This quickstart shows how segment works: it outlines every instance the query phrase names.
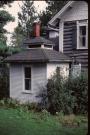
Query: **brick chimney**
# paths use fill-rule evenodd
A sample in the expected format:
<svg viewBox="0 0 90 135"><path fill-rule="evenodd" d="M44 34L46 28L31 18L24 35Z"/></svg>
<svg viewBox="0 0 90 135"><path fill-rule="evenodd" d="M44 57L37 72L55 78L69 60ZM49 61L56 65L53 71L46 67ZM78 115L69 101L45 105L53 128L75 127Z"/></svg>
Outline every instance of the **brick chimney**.
<svg viewBox="0 0 90 135"><path fill-rule="evenodd" d="M34 37L40 37L40 28L41 22L39 21L34 21L33 26L33 31Z"/></svg>

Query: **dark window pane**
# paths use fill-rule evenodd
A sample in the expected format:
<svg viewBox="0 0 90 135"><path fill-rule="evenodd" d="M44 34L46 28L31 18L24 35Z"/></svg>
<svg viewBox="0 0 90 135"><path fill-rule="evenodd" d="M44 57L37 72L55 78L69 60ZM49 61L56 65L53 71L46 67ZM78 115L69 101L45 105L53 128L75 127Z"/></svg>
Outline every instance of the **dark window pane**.
<svg viewBox="0 0 90 135"><path fill-rule="evenodd" d="M31 90L31 79L25 79L25 90Z"/></svg>
<svg viewBox="0 0 90 135"><path fill-rule="evenodd" d="M79 29L80 34L79 37L80 35L80 40L79 41L80 47L85 47L86 45L86 26L80 26Z"/></svg>
<svg viewBox="0 0 90 135"><path fill-rule="evenodd" d="M80 42L79 43L80 47L85 47L86 45L86 37L80 37Z"/></svg>
<svg viewBox="0 0 90 135"><path fill-rule="evenodd" d="M29 48L36 48L37 46L37 48L42 46L40 45L29 45Z"/></svg>
<svg viewBox="0 0 90 135"><path fill-rule="evenodd" d="M80 35L85 36L86 34L86 26L80 26Z"/></svg>
<svg viewBox="0 0 90 135"><path fill-rule="evenodd" d="M82 46L85 46L86 38L84 36L82 39Z"/></svg>
<svg viewBox="0 0 90 135"><path fill-rule="evenodd" d="M53 47L50 45L44 45L44 47L51 48Z"/></svg>
<svg viewBox="0 0 90 135"><path fill-rule="evenodd" d="M29 67L25 67L25 78L31 78L31 68Z"/></svg>

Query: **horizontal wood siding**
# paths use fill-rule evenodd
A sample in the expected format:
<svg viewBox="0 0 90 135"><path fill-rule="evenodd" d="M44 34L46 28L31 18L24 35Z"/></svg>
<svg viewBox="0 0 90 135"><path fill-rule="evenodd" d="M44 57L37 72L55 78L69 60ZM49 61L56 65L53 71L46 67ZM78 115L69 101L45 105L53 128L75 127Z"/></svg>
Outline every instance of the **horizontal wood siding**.
<svg viewBox="0 0 90 135"><path fill-rule="evenodd" d="M18 100L22 102L22 103L29 102L39 102L40 98L41 97L37 97L42 90L43 90L43 86L46 85L46 79L47 81L46 74L46 64L29 64L31 65L21 64L22 65L18 64L11 64L10 67L10 97ZM25 93L24 84L24 67L26 66L30 66L31 68L32 76L31 81L32 79L32 88L30 92L32 93Z"/></svg>
<svg viewBox="0 0 90 135"><path fill-rule="evenodd" d="M71 21L78 20L87 19L88 17L88 3L85 1L77 1L71 6L73 7L68 8L66 12L64 13L66 14L63 14L62 18L59 19L62 19L63 22L67 21Z"/></svg>
<svg viewBox="0 0 90 135"><path fill-rule="evenodd" d="M70 22L65 22L64 25L64 29L63 33L64 31L63 36L63 53L71 57L73 57L77 60L75 61L78 61L80 64L81 62L82 70L84 69L87 69L88 67L88 50L86 49L81 50L77 49L77 41L76 37L75 39L76 35L74 35L74 29L76 25L76 22L74 21Z"/></svg>

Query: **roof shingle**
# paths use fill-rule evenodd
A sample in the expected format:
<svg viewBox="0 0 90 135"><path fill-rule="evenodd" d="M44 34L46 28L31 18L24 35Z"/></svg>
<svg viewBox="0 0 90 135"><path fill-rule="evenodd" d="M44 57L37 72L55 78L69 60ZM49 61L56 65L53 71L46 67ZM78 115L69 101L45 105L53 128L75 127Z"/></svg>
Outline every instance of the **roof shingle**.
<svg viewBox="0 0 90 135"><path fill-rule="evenodd" d="M24 63L28 62L30 63L31 62L70 62L71 60L72 59L60 52L58 52L54 50L38 48L33 48L35 49L26 49L26 50L21 52L8 57L4 60L7 62L11 62L9 63L14 62L26 62Z"/></svg>
<svg viewBox="0 0 90 135"><path fill-rule="evenodd" d="M51 41L42 37L36 37L29 39L24 39L26 40L22 43L25 44L33 45L42 44L53 45L55 44Z"/></svg>

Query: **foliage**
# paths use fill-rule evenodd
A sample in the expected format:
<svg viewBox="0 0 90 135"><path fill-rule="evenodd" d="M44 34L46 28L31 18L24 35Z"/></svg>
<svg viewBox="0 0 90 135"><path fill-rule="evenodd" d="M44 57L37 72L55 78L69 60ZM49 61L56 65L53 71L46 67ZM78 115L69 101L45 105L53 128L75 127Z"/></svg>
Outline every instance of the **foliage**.
<svg viewBox="0 0 90 135"><path fill-rule="evenodd" d="M7 34L7 30L4 27L8 22L10 22L10 21L14 21L14 17L6 11L4 10L0 10L0 49L1 49L1 46L3 44L3 45L6 45L7 38L5 34ZM8 0L6 1L4 0L4 1L0 1L0 7L4 7L6 5L10 6L10 3L13 2L13 0ZM2 47L2 50L5 51L6 49L5 47ZM4 50L3 49L4 49Z"/></svg>
<svg viewBox="0 0 90 135"><path fill-rule="evenodd" d="M28 103L23 103L21 104L19 100L10 98L5 97L7 98L3 97L0 101L0 106L2 107L13 108L17 108L15 109L21 108L26 111L30 111L39 112L41 111L41 109L37 103L32 103L26 102Z"/></svg>
<svg viewBox="0 0 90 135"><path fill-rule="evenodd" d="M48 109L51 113L56 114L54 113L62 111L66 114L70 114L72 113L79 114L84 114L88 112L88 107L87 109L88 105L88 79L86 75L86 74L81 75L75 78L74 78L70 76L68 79L64 80L60 74L56 71L56 74L53 75L51 79L48 80L47 89L48 105Z"/></svg>
<svg viewBox="0 0 90 135"><path fill-rule="evenodd" d="M0 43L0 55L2 58L3 61L4 59L5 58L10 55L16 53L17 53L23 50L23 48L10 46L6 46L1 40Z"/></svg>
<svg viewBox="0 0 90 135"><path fill-rule="evenodd" d="M0 98L7 97L9 97L9 73L8 64L4 63L4 59L8 56L11 56L9 55L14 54L21 51L22 49L21 48L9 47L4 44L1 42L0 43Z"/></svg>
<svg viewBox="0 0 90 135"><path fill-rule="evenodd" d="M9 82L8 69L7 65L3 63L1 63L0 66L0 99L4 97L9 97Z"/></svg>
<svg viewBox="0 0 90 135"><path fill-rule="evenodd" d="M14 0L2 0L4 1L0 1L0 7L2 7L6 5L6 3L9 7L10 5L13 1Z"/></svg>
<svg viewBox="0 0 90 135"><path fill-rule="evenodd" d="M36 18L37 18L36 11L34 6L34 2L32 1L31 1L25 0L27 1L23 1L23 4L21 8L21 12L18 13L19 25L20 26L22 27L24 37L25 36L30 36L30 34L32 31L32 25Z"/></svg>
<svg viewBox="0 0 90 135"><path fill-rule="evenodd" d="M56 70L56 73L48 80L47 89L48 105L49 103L48 107L49 111L54 114L58 111L58 112L63 111L65 113L72 113L72 107L74 100L74 99L70 92L66 91L68 92L64 91L64 82L63 78L60 74L58 70L58 67Z"/></svg>
<svg viewBox="0 0 90 135"><path fill-rule="evenodd" d="M9 55L13 54L18 53L24 50L23 48L17 47L12 47L12 46L8 48L8 53Z"/></svg>
<svg viewBox="0 0 90 135"><path fill-rule="evenodd" d="M87 117L83 115L79 115L77 116L73 114L67 115L66 115L59 113L58 114L56 117L57 120L61 123L62 123L63 126L70 127L77 127L81 125L81 123L85 122L86 123L89 121L85 118Z"/></svg>
<svg viewBox="0 0 90 135"><path fill-rule="evenodd" d="M4 96L4 98L0 100L0 105L1 107L12 108L20 108L21 106L19 101L11 98L5 98Z"/></svg>
<svg viewBox="0 0 90 135"><path fill-rule="evenodd" d="M81 73L78 77L74 77L76 78L70 76L65 83L64 86L65 91L71 91L73 97L75 97L75 101L73 111L75 114L86 113L88 112L88 75L85 71L85 73Z"/></svg>
<svg viewBox="0 0 90 135"><path fill-rule="evenodd" d="M20 47L20 46L22 43L24 37L23 33L23 29L21 25L20 27L19 23L18 26L15 28L13 34L12 32L11 43L12 46Z"/></svg>
<svg viewBox="0 0 90 135"><path fill-rule="evenodd" d="M47 13L50 13L51 17L55 15L56 13L60 11L60 10L68 1L69 0L61 1L57 1L53 0L55 1L50 0L48 1L46 0L46 2L48 5L49 6L45 9L49 12Z"/></svg>
<svg viewBox="0 0 90 135"><path fill-rule="evenodd" d="M0 56L5 57L6 57L8 49L8 48L5 43L2 42L4 41L0 41Z"/></svg>
<svg viewBox="0 0 90 135"><path fill-rule="evenodd" d="M6 11L2 10L0 12L0 41L2 41L5 45L6 43L6 41L7 39L5 35L7 32L7 31L4 27L8 22L13 21L14 21L14 17L11 17L13 16Z"/></svg>
<svg viewBox="0 0 90 135"><path fill-rule="evenodd" d="M22 1L23 5L19 8L21 8L21 12L18 12L18 25L15 29L12 35L11 40L11 44L14 46L20 46L22 43L24 38L25 38L29 37L33 35L32 27L33 23L37 17L36 12L34 5L34 1L30 1L26 0L27 1Z"/></svg>
<svg viewBox="0 0 90 135"><path fill-rule="evenodd" d="M42 24L41 27L42 30L41 33L42 36L46 36L47 33L46 32L45 27L48 23L51 18L58 12L60 11L60 9L69 1L64 0L66 1L58 1L52 0L54 1L48 0L50 1L45 0L48 5L47 6L45 11L42 11L39 15L40 20Z"/></svg>
<svg viewBox="0 0 90 135"><path fill-rule="evenodd" d="M38 113L32 112L30 111L29 113L20 109L2 108L0 108L0 133L3 135L51 135L49 134L54 135L74 135L78 134L79 135L84 135L86 134L88 129L87 128L87 123L82 122L80 125L81 126L75 127L73 126L72 128L70 127L63 126L59 119L60 116L54 116L48 115L47 117L46 113L44 116L42 112ZM47 118L48 116L48 120ZM86 123L86 127L85 125ZM64 120L64 117L63 118Z"/></svg>

